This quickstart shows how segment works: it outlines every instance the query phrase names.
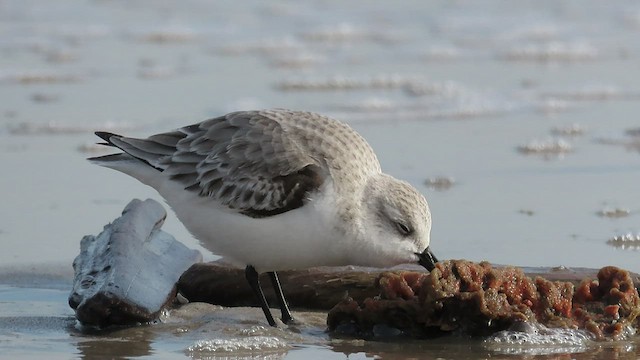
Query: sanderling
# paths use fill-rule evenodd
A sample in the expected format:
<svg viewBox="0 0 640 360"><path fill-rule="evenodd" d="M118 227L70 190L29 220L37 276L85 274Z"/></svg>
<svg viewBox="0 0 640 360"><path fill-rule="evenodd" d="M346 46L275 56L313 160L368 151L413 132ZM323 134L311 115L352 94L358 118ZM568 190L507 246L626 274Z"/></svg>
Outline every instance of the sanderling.
<svg viewBox="0 0 640 360"><path fill-rule="evenodd" d="M156 189L173 209L182 223L206 248L232 262L245 267L245 275L258 299L270 325L276 325L264 296L258 277L261 272L268 273L277 296L284 324L292 320L276 271L290 269L302 269L317 266L337 266L350 265L386 267L404 263L419 263L430 271L437 261L429 249L431 217L426 198L410 185L382 172L377 157L367 142L346 124L315 113L274 109L272 110L235 112L144 139L131 138L105 132L95 132L107 145L119 148L123 153L90 158L93 163L123 172Z"/></svg>

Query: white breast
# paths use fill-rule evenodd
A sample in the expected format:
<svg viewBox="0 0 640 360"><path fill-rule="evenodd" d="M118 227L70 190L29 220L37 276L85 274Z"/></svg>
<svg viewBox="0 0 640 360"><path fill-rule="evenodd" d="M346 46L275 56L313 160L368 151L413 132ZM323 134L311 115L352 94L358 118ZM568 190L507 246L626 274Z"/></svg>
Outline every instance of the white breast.
<svg viewBox="0 0 640 360"><path fill-rule="evenodd" d="M275 216L260 218L252 218L230 210L216 203L213 199L196 195L192 192L182 190L179 184L166 179L161 186L154 186L167 201L183 224L201 243L204 247L239 266L253 265L259 272L307 268L317 266L335 266L348 265L349 252L348 243L344 241L344 224L337 224L338 219L332 183L328 181L316 196L301 207Z"/></svg>

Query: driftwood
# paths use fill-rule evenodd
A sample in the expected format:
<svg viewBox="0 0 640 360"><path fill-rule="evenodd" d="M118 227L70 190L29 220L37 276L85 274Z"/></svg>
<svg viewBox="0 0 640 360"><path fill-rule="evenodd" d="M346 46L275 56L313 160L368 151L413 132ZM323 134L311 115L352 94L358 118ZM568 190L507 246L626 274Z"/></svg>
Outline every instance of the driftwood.
<svg viewBox="0 0 640 360"><path fill-rule="evenodd" d="M292 307L316 310L328 310L346 297L361 298L376 296L379 292L374 283L375 278L380 274L378 269L370 269L350 270L344 266L337 268L318 268L296 271L284 271L278 272L287 300ZM245 278L244 270L231 267L221 262L194 264L182 275L178 283L178 291L191 302L205 302L225 306L259 306ZM260 277L267 298L272 304L276 304L275 297L268 278L264 273Z"/></svg>
<svg viewBox="0 0 640 360"><path fill-rule="evenodd" d="M359 268L319 268L301 271L284 271L279 273L287 299L294 310L329 310L327 322L330 331L339 334L365 338L398 334L419 338L438 336L456 331L472 335L489 335L506 329L535 332L545 327L584 329L598 339L623 339L627 325L635 329L640 323L640 299L637 291L638 275L613 267L598 269L537 268L523 272L520 268L496 266L459 260L440 262L430 274L417 267L397 268L393 271ZM178 286L179 291L189 300L228 306L257 306L254 296L246 282L243 270L229 267L222 263L194 264L181 276ZM276 304L275 297L270 287L264 286L272 304ZM269 281L266 276L262 280L267 285Z"/></svg>
<svg viewBox="0 0 640 360"><path fill-rule="evenodd" d="M328 310L347 297L359 302L380 295L380 289L376 285L376 280L383 271L379 269L352 267L339 267L337 268L315 268L307 270L278 272L287 299L293 308L316 310ZM244 277L244 270L231 267L222 262L194 264L182 275L178 283L178 291L190 301L205 302L225 306L259 306ZM551 281L568 281L577 286L584 278L595 279L599 269L581 268L577 269L559 268L535 268L525 272L530 277L540 276ZM264 273L261 278L267 299L276 304L274 295L267 277ZM400 270L425 271L421 267L406 266ZM634 276L637 282L638 277Z"/></svg>
<svg viewBox="0 0 640 360"><path fill-rule="evenodd" d="M101 326L131 324L155 320L162 309L175 300L176 290L176 283L180 275L193 263L201 261L202 257L198 251L190 250L167 233L160 230L166 216L164 208L154 200L142 201L135 199L126 206L121 217L106 226L98 236L85 236L81 242L81 251L73 263L75 274L72 292L69 297L69 305L75 310L77 319L83 324Z"/></svg>

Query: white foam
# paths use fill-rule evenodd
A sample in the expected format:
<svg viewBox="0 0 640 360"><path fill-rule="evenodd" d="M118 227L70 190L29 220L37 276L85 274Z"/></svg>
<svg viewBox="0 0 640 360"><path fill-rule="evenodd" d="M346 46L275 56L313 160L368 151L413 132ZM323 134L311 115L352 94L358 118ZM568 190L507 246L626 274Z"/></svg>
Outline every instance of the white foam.
<svg viewBox="0 0 640 360"><path fill-rule="evenodd" d="M640 233L632 234L634 233L625 233L627 234L617 235L606 241L607 244L616 248L624 250L629 250L636 251L640 250Z"/></svg>
<svg viewBox="0 0 640 360"><path fill-rule="evenodd" d="M208 353L213 353L217 354L224 353L240 354L272 352L283 352L289 349L291 345L279 338L270 336L252 336L254 337L223 339L215 339L199 340L187 348L187 352L191 355L205 355Z"/></svg>
<svg viewBox="0 0 640 360"><path fill-rule="evenodd" d="M519 152L526 154L560 155L567 153L572 151L572 145L564 139L560 138L555 138L557 139L534 140L528 143L529 144L522 145L517 148Z"/></svg>
<svg viewBox="0 0 640 360"><path fill-rule="evenodd" d="M574 353L585 352L588 347L588 343L593 339L593 335L586 331L582 330L558 328L548 328L540 324L528 324L527 331L519 331L507 330L499 332L484 340L484 346L488 349L503 354L524 354L535 355L565 353Z"/></svg>

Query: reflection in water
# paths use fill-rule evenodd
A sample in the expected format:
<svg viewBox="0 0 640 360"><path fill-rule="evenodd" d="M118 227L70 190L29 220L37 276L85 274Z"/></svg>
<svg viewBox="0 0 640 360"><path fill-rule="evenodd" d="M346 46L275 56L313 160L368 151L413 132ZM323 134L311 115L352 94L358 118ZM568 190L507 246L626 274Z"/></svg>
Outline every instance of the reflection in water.
<svg viewBox="0 0 640 360"><path fill-rule="evenodd" d="M615 359L628 360L640 358L640 347L633 343L625 342L602 342L590 341L581 346L553 345L549 344L540 346L530 345L520 345L488 347L481 338L468 338L455 335L437 339L403 341L396 339L391 342L373 342L358 340L334 340L332 344L332 350L347 355L364 353L369 357L389 360L413 358L436 358L466 360L485 358L508 359L512 360L527 359L571 359L578 360Z"/></svg>
<svg viewBox="0 0 640 360"><path fill-rule="evenodd" d="M475 339L454 335L435 339L415 340L411 340L400 337L370 341L341 339L334 339L332 342L332 350L349 356L351 354L364 353L369 357L379 359L391 359L389 360L401 359L416 358L416 354L420 354L417 358L474 359L488 357L492 355L481 346L481 339Z"/></svg>
<svg viewBox="0 0 640 360"><path fill-rule="evenodd" d="M149 329L154 325L141 325L143 326L114 329L99 330L95 329L83 329L81 333L76 329L74 335L83 337L76 344L79 353L83 358L90 359L108 358L111 359L122 359L150 355L152 352L152 344L155 339L153 332Z"/></svg>

